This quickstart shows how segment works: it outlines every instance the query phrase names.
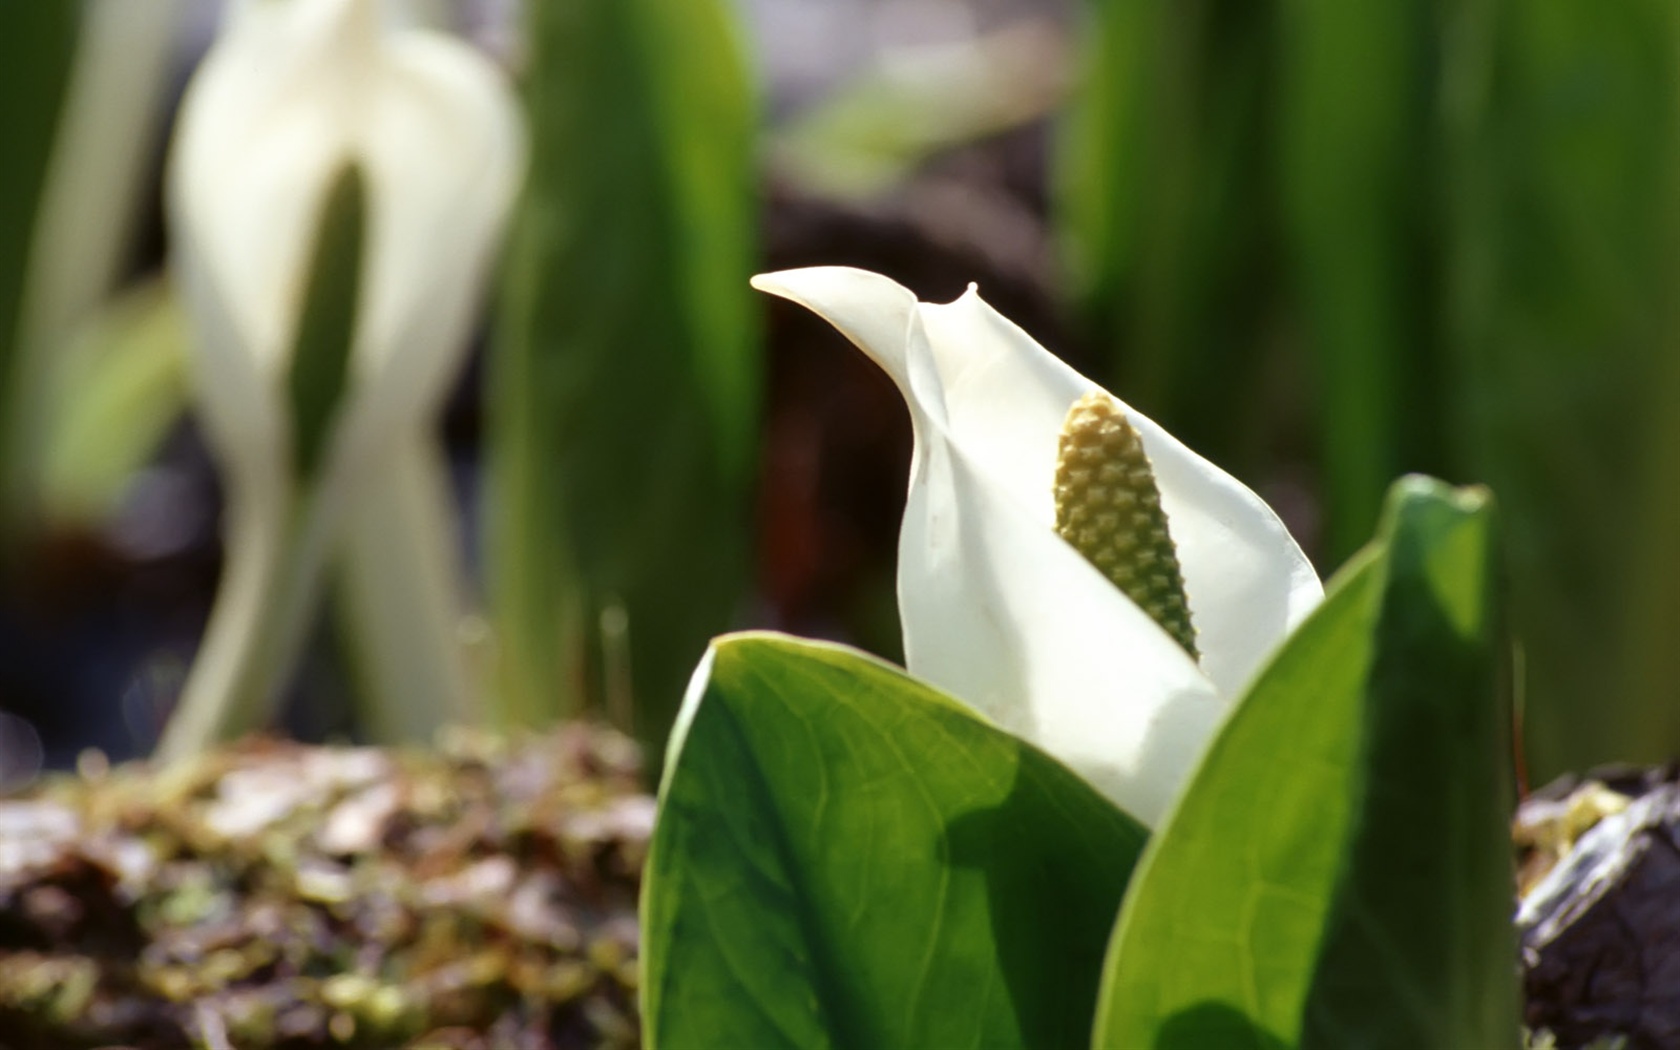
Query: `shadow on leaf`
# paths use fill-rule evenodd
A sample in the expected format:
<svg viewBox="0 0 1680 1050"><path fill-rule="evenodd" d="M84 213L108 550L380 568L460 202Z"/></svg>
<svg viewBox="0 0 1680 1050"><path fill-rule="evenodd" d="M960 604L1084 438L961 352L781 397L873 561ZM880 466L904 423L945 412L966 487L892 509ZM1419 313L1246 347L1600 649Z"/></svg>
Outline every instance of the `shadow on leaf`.
<svg viewBox="0 0 1680 1050"><path fill-rule="evenodd" d="M1173 1015L1164 1022L1157 1034L1153 1050L1286 1050L1284 1041L1258 1025L1245 1014L1226 1003L1210 1001L1197 1004Z"/></svg>
<svg viewBox="0 0 1680 1050"><path fill-rule="evenodd" d="M1094 794L1058 764L1022 746L1009 793L997 805L965 813L947 825L943 853L951 865L980 873L986 883L990 923L1002 972L1021 1035L1032 1046L1088 1047L1107 940L1123 893L1148 833L1113 808L1099 804ZM1069 806L1068 794L1092 796L1089 804Z"/></svg>

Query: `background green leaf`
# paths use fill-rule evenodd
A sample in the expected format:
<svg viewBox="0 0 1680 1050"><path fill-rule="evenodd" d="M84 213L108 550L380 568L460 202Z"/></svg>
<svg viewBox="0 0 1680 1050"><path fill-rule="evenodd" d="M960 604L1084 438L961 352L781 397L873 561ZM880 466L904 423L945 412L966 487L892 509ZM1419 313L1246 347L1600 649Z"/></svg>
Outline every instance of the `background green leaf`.
<svg viewBox="0 0 1680 1050"><path fill-rule="evenodd" d="M775 175L819 196L864 203L889 193L939 154L1043 120L1065 97L1063 50L1059 37L1041 24L1028 21L954 44L927 44L894 53L890 61L878 59L775 133L767 145Z"/></svg>
<svg viewBox="0 0 1680 1050"><path fill-rule="evenodd" d="M1057 226L1067 260L1072 295L1086 334L1105 361L1104 384L1170 428L1185 443L1239 475L1258 460L1254 388L1273 364L1279 267L1270 106L1277 74L1275 0L1090 0L1081 91L1076 94L1058 146Z"/></svg>
<svg viewBox="0 0 1680 1050"><path fill-rule="evenodd" d="M1438 3L1343 4L1330 0L1090 0L1084 79L1063 132L1058 161L1058 225L1085 333L1108 360L1109 384L1207 456L1258 486L1291 479L1279 462L1309 461L1321 485L1322 564L1338 565L1371 534L1386 484L1402 470L1441 470L1446 456L1445 402L1439 391L1444 230L1443 68L1453 22L1482 0L1444 12Z"/></svg>
<svg viewBox="0 0 1680 1050"><path fill-rule="evenodd" d="M1517 1046L1516 949L1509 922L1513 890L1508 831L1513 799L1506 637L1501 619L1492 510L1485 494L1407 478L1392 490L1381 538L1335 580L1325 602L1290 640L1243 700L1140 866L1110 947L1095 1045L1107 1047L1296 1046Z"/></svg>
<svg viewBox="0 0 1680 1050"><path fill-rule="evenodd" d="M1484 0L1350 4L1327 0L1090 0L1084 82L1062 133L1057 220L1087 337L1107 356L1111 387L1278 504L1319 565L1338 565L1370 532L1384 485L1405 470L1488 483L1506 507L1515 626L1526 652L1525 761L1534 783L1607 761L1663 762L1680 748L1680 706L1672 702L1680 651L1671 641L1680 618L1680 428L1673 424L1680 241L1680 8L1660 0L1507 4Z"/></svg>
<svg viewBox="0 0 1680 1050"><path fill-rule="evenodd" d="M350 164L337 174L326 193L316 225L315 237L305 272L308 276L287 373L292 442L292 470L299 486L313 482L337 422L337 415L350 379L350 361L364 266L364 247L367 219L366 180L358 165Z"/></svg>
<svg viewBox="0 0 1680 1050"><path fill-rule="evenodd" d="M742 635L717 641L694 685L673 745L644 889L644 1017L650 1045L665 1047L1082 1047L1088 1039L1104 942L1146 832L1063 766L896 669L847 648L768 635Z"/></svg>
<svg viewBox="0 0 1680 1050"><path fill-rule="evenodd" d="M1528 766L1533 783L1606 761L1662 762L1680 750L1680 705L1674 704L1680 567L1673 559L1680 490L1680 447L1672 426L1680 252L1680 8L1660 0L1635 0L1610 6L1579 1L1536 5L1486 4L1468 33L1451 180L1455 195L1455 392L1464 469L1496 490L1509 522L1514 620L1526 657L1524 716Z"/></svg>
<svg viewBox="0 0 1680 1050"><path fill-rule="evenodd" d="M27 278L16 317L16 349L9 371L10 448L0 466L5 487L4 513L20 533L34 535L76 519L123 488L117 468L143 465L180 408L165 374L174 369L164 354L154 354L141 366L140 343L112 330L112 323L136 312L115 300L147 254L147 220L157 192L156 171L178 71L176 43L187 0L88 0L21 6L62 21L36 41L7 24L7 44L26 42L34 62L52 62L65 16L76 16L73 58L61 93L23 91L0 107L21 100L41 104L40 117L56 117L44 182L34 208ZM77 448L65 449L62 428L68 418L95 424L100 411L115 413L102 436L83 430L74 436ZM85 381L96 407L72 405ZM66 500L65 482L83 486ZM139 447L118 450L131 437Z"/></svg>
<svg viewBox="0 0 1680 1050"><path fill-rule="evenodd" d="M165 281L152 281L138 286L111 301L76 339L63 347L43 418L42 517L50 525L95 528L112 516L135 473L149 462L185 412L189 389L186 321L179 303Z"/></svg>
<svg viewBox="0 0 1680 1050"><path fill-rule="evenodd" d="M491 364L489 530L491 591L497 617L502 721L539 725L594 701L621 715L634 695L634 728L651 745L662 741L689 671L710 636L729 626L745 578L746 492L754 453L760 366L748 281L753 259L753 105L729 4L716 0L579 0L527 5L532 156L526 195L515 217L499 333Z"/></svg>
<svg viewBox="0 0 1680 1050"><path fill-rule="evenodd" d="M1326 564L1339 564L1371 536L1388 483L1403 470L1439 470L1442 462L1444 397L1437 381L1442 350L1437 311L1427 306L1436 300L1443 251L1438 203L1441 144L1438 12L1434 3L1347 4L1336 0L1284 0L1279 5L1277 106L1281 204L1293 284L1317 395Z"/></svg>
<svg viewBox="0 0 1680 1050"><path fill-rule="evenodd" d="M0 261L0 474L10 488L12 446L21 440L20 422L12 418L20 353L20 321L37 214L74 51L80 5L66 2L10 3L0 7L0 143Z"/></svg>

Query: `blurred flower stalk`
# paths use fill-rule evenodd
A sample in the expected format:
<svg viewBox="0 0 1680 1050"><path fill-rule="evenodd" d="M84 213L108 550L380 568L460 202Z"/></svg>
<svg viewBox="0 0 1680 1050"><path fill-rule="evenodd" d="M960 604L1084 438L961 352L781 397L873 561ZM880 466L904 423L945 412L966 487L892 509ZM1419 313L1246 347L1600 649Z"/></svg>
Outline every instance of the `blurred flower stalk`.
<svg viewBox="0 0 1680 1050"><path fill-rule="evenodd" d="M460 583L456 533L441 448L429 428L464 355L483 286L524 166L525 134L516 100L500 71L486 58L447 35L387 20L386 6L371 0L256 0L238 5L186 91L167 177L174 272L191 319L199 417L221 463L227 495L224 574L205 638L158 753L172 760L266 722L301 648L330 570L338 570L355 664L372 704L369 729L386 740L424 738L439 724L468 714L470 686L459 643Z"/></svg>
<svg viewBox="0 0 1680 1050"><path fill-rule="evenodd" d="M826 267L759 276L754 286L804 305L834 325L890 375L910 408L916 447L899 547L898 587L907 669L1067 763L1128 813L1152 827L1162 818L1228 711L1268 658L1323 597L1320 579L1282 522L1258 496L1143 415L1112 398L1105 402L1135 428L1160 498L1153 524L1169 523L1171 540L1153 545L1145 560L1166 554L1141 574L1157 577L1175 545L1195 632L1192 654L1172 633L1156 603L1126 594L1098 564L1105 555L1075 545L1058 532L1058 446L1075 407L1084 410L1097 388L971 292L949 305L927 304L888 278L858 270ZM1132 494L1094 512L1131 515Z"/></svg>

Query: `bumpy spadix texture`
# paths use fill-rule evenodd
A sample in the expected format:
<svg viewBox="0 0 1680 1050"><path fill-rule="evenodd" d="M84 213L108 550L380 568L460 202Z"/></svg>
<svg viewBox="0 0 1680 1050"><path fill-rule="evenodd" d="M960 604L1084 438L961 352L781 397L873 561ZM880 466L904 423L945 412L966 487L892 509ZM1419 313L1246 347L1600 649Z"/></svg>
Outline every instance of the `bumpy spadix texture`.
<svg viewBox="0 0 1680 1050"><path fill-rule="evenodd" d="M754 286L800 303L827 319L889 373L910 409L916 440L899 549L898 588L908 669L1061 759L1134 816L1153 825L1164 814L1233 701L1284 637L1323 596L1317 576L1276 515L1252 492L1185 447L1142 414L1116 401L1137 431L1155 475L1198 631L1199 662L1057 533L1053 486L1059 435L1071 405L1096 388L970 292L949 305L927 304L885 277L853 269L825 267L760 276Z"/></svg>
<svg viewBox="0 0 1680 1050"><path fill-rule="evenodd" d="M1153 472L1138 433L1109 395L1095 390L1074 402L1060 434L1055 482L1056 532L1164 629L1195 659L1198 653L1178 558Z"/></svg>

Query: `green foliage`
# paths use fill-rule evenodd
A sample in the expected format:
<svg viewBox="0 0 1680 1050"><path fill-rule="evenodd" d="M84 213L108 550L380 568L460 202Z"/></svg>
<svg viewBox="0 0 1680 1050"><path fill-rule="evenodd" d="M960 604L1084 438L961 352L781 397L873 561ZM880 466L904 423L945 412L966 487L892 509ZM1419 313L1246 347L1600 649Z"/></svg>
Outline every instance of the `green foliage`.
<svg viewBox="0 0 1680 1050"><path fill-rule="evenodd" d="M1274 480L1281 459L1314 463L1324 526L1318 561L1336 565L1369 533L1386 479L1416 469L1490 483L1508 507L1516 629L1526 644L1526 758L1535 781L1610 760L1663 761L1680 749L1680 706L1671 703L1680 650L1670 642L1680 613L1680 426L1669 409L1680 390L1674 343L1680 236L1680 13L1664 2L1503 4L1488 1L1350 4L1326 0L1091 0L1090 53L1059 156L1060 226L1087 332L1110 358L1111 385L1204 453L1259 486Z"/></svg>
<svg viewBox="0 0 1680 1050"><path fill-rule="evenodd" d="M1495 516L1487 493L1412 477L1393 485L1379 537L1334 580L1328 595L1238 703L1176 808L1137 860L1145 832L1054 762L902 673L844 648L756 634L721 639L696 675L673 744L644 888L644 1016L652 1046L1085 1046L1105 919L1131 875L1102 971L1093 1045L1108 1047L1520 1046L1508 825L1514 804L1509 659Z"/></svg>
<svg viewBox="0 0 1680 1050"><path fill-rule="evenodd" d="M776 175L805 191L837 199L866 201L891 192L940 153L998 135L1047 116L1063 102L1063 56L1060 36L1049 26L1026 21L958 43L895 48L775 131L765 146Z"/></svg>
<svg viewBox="0 0 1680 1050"><path fill-rule="evenodd" d="M1435 283L1444 249L1439 234L1441 17L1433 4L1348 5L1327 0L1199 1L1093 0L1091 43L1059 158L1059 223L1087 332L1110 358L1111 385L1212 459L1252 479L1303 438L1296 415L1316 424L1328 563L1339 563L1370 535L1387 481L1403 470L1441 469L1444 408L1435 382L1440 341Z"/></svg>
<svg viewBox="0 0 1680 1050"><path fill-rule="evenodd" d="M1317 391L1327 560L1338 564L1371 535L1388 481L1403 470L1437 469L1441 459L1443 398L1436 379L1441 340L1434 302L1442 253L1437 202L1441 147L1437 5L1429 3L1346 4L1331 0L1284 0L1279 7L1278 150L1280 206L1294 281L1289 293L1297 300Z"/></svg>
<svg viewBox="0 0 1680 1050"><path fill-rule="evenodd" d="M1293 636L1219 737L1141 870L1113 940L1099 1027L1099 1045L1173 1045L1170 1031L1201 1031L1220 1018L1239 1017L1274 1040L1295 1041L1353 814L1362 690L1370 668L1383 564L1368 556L1346 570L1321 607Z"/></svg>
<svg viewBox="0 0 1680 1050"><path fill-rule="evenodd" d="M62 349L43 422L42 515L45 521L94 527L114 513L131 477L151 458L184 411L188 394L186 321L179 303L164 281L144 284L117 298L94 319L85 332Z"/></svg>
<svg viewBox="0 0 1680 1050"><path fill-rule="evenodd" d="M759 360L747 280L753 260L752 138L755 112L728 4L713 0L581 0L527 5L530 63L527 89L533 149L526 195L517 212L491 380L490 572L498 625L499 695L506 723L543 723L601 697L619 715L633 693L637 734L655 746L664 737L687 673L708 637L729 624L744 576L745 496L756 436Z"/></svg>
<svg viewBox="0 0 1680 1050"><path fill-rule="evenodd" d="M766 635L740 635L718 641L697 676L673 741L644 888L644 1023L652 1047L878 1047L1084 1046L1088 1039L1103 946L1145 832L1064 767L894 668L845 648Z"/></svg>
<svg viewBox="0 0 1680 1050"><path fill-rule="evenodd" d="M1680 749L1680 707L1673 703L1680 576L1674 539L1680 518L1680 435L1675 432L1677 285L1680 280L1680 10L1658 0L1635 0L1609 7L1585 2L1473 6L1455 79L1464 86L1454 141L1455 375L1464 468L1497 490L1510 520L1514 623L1524 641L1526 753L1533 782L1609 760L1665 762Z"/></svg>
<svg viewBox="0 0 1680 1050"><path fill-rule="evenodd" d="M302 486L315 477L335 424L335 415L350 380L349 360L354 337L362 273L366 207L366 181L359 168L352 164L336 177L325 195L307 268L308 280L287 379L291 418L293 470Z"/></svg>
<svg viewBox="0 0 1680 1050"><path fill-rule="evenodd" d="M1092 0L1082 83L1063 131L1058 158L1058 221L1074 296L1088 335L1110 361L1104 383L1211 459L1238 470L1255 461L1253 396L1274 342L1278 239L1273 193L1270 105L1276 73L1274 10L1279 0Z"/></svg>
<svg viewBox="0 0 1680 1050"><path fill-rule="evenodd" d="M1340 574L1327 597L1240 702L1172 816L1146 851L1111 942L1097 1046L1518 1046L1515 942L1508 922L1513 883L1507 836L1513 797L1507 662L1492 508L1485 494L1410 478L1393 489L1380 539Z"/></svg>
<svg viewBox="0 0 1680 1050"><path fill-rule="evenodd" d="M76 43L79 5L67 2L9 3L0 8L0 139L4 144L0 149L0 475L10 476L10 446L19 440L20 421L12 419L19 357L20 320L37 213Z"/></svg>
<svg viewBox="0 0 1680 1050"><path fill-rule="evenodd" d="M1515 1046L1519 1038L1518 956L1510 916L1515 881L1508 835L1515 803L1509 639L1505 617L1501 558L1494 510L1485 489L1450 490L1438 483L1409 478L1396 484L1386 512L1387 575L1366 702L1355 832L1320 956L1307 1018L1307 1045Z"/></svg>

